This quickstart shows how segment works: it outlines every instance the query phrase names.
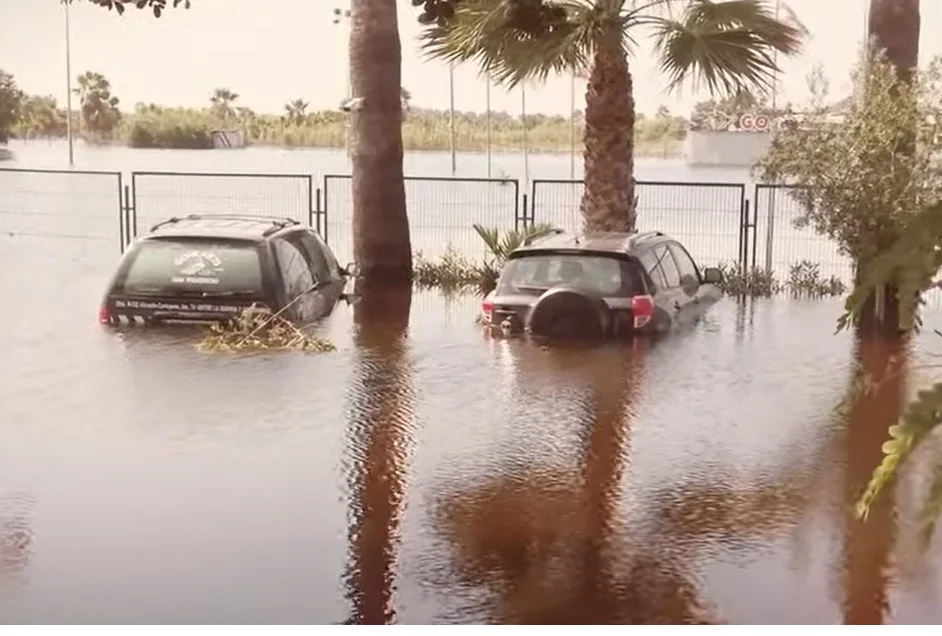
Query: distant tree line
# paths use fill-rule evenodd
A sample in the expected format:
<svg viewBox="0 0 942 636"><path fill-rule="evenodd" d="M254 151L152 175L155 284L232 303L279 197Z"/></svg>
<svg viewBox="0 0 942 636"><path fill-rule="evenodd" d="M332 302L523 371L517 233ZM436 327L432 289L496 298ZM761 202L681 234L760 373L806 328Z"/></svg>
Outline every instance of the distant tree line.
<svg viewBox="0 0 942 636"><path fill-rule="evenodd" d="M301 97L288 101L281 114L262 114L239 104L240 94L224 86L213 90L205 108L185 108L139 103L130 111L124 113L110 82L102 73L89 71L77 76L74 93L78 100L77 112L73 113L74 134L90 143L121 143L140 148L212 149L212 130L240 128L252 144L299 147L342 147L345 142L347 115L339 110L310 111L308 102ZM0 139L63 138L67 131L67 114L54 97L26 94L19 90L12 75L3 73L0 85ZM451 147L450 114L447 110L428 109L412 106L409 90L401 88L401 99L404 112L403 134L406 148L418 150L442 150ZM649 116L639 113L635 133L641 154L669 155L678 153L690 122L662 106ZM533 113L526 116L527 143L534 151L565 151L570 149L572 132L570 116ZM487 113L455 111L456 149L474 151L485 149L487 142ZM490 114L491 144L496 149L520 148L523 143L523 121L520 116L493 110ZM584 116L583 111L575 111L576 139L581 138Z"/></svg>

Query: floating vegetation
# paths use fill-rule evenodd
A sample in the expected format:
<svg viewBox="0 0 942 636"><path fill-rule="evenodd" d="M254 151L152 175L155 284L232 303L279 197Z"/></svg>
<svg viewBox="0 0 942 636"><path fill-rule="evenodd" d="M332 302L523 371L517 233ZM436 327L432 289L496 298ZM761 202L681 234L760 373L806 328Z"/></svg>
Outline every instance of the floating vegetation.
<svg viewBox="0 0 942 636"><path fill-rule="evenodd" d="M275 314L254 305L242 311L239 316L225 323L214 323L203 340L198 346L199 352L228 353L251 351L278 351L291 350L309 352L326 352L335 350L335 346L330 342L304 333L288 320L280 316L281 311Z"/></svg>

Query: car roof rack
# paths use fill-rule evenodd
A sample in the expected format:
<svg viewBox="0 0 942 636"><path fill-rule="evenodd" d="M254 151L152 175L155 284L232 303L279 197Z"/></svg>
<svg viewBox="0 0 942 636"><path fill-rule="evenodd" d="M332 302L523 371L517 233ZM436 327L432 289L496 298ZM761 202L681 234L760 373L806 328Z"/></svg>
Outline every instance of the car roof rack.
<svg viewBox="0 0 942 636"><path fill-rule="evenodd" d="M660 231L648 231L644 232L636 233L633 237L634 240L643 240L652 238L657 237L662 237L666 235Z"/></svg>
<svg viewBox="0 0 942 636"><path fill-rule="evenodd" d="M301 225L297 220L286 218L270 217L262 215L216 214L205 215L192 214L182 217L172 217L156 224L149 229L153 232L162 227L183 221L192 220L233 220L252 221L262 223L268 222L272 224L272 227L267 229L263 232L263 236L267 236L284 228L294 225Z"/></svg>

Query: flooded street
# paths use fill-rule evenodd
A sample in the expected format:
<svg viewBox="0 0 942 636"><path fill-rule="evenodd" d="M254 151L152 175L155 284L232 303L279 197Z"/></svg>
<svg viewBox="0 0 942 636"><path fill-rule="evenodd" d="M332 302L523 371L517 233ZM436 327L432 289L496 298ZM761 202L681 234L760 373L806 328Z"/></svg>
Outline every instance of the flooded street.
<svg viewBox="0 0 942 636"><path fill-rule="evenodd" d="M353 308L341 304L322 328L339 350L328 354L212 355L197 353L198 332L110 332L95 323L97 304L118 253L110 244L2 237L0 241L0 351L0 621L57 623L618 622L836 623L847 622L942 622L942 539L920 553L915 525L929 470L942 451L932 443L864 525L853 520L852 505L879 459L881 444L901 402L899 381L835 414L851 383L855 357L871 369L886 363L889 352L855 347L850 334L833 335L840 302L722 301L697 328L651 347L554 348L486 338L472 323L479 301L416 292L405 323L391 300L374 310L385 319L356 327ZM942 327L942 315L930 312L910 364L942 348L931 329ZM908 392L933 378L922 372L909 381Z"/></svg>

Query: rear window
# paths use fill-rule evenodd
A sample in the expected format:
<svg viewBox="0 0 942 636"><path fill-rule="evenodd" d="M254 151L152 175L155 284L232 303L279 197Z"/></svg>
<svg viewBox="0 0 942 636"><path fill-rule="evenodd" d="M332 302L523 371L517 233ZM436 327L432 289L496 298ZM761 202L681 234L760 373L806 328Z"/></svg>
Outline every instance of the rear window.
<svg viewBox="0 0 942 636"><path fill-rule="evenodd" d="M505 294L541 292L557 285L572 285L590 289L604 296L632 296L643 292L637 270L633 264L616 258L570 254L525 256L508 261L501 276L497 292Z"/></svg>
<svg viewBox="0 0 942 636"><path fill-rule="evenodd" d="M210 241L170 240L162 239L141 242L137 247L125 275L122 287L126 294L197 294L203 296L257 293L262 290L262 274L258 252L254 244Z"/></svg>

